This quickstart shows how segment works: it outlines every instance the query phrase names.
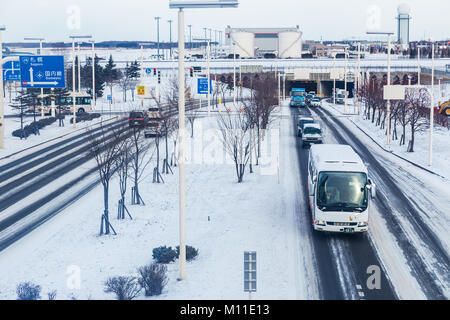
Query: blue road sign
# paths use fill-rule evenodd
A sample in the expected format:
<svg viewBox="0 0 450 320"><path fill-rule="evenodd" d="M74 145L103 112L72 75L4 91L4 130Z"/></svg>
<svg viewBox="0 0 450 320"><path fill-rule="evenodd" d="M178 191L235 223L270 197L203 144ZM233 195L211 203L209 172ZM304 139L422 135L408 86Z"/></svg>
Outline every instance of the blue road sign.
<svg viewBox="0 0 450 320"><path fill-rule="evenodd" d="M107 95L107 99L108 101L112 101L112 95Z"/></svg>
<svg viewBox="0 0 450 320"><path fill-rule="evenodd" d="M145 68L145 73L147 74L151 74L153 71L153 69L151 68Z"/></svg>
<svg viewBox="0 0 450 320"><path fill-rule="evenodd" d="M208 94L208 79L206 78L198 78L198 84L197 86L198 90L198 94ZM212 82L210 78L210 93L212 93Z"/></svg>
<svg viewBox="0 0 450 320"><path fill-rule="evenodd" d="M8 62L3 65L3 81L20 81L20 62L18 61L11 61L13 62ZM3 56L3 58L9 57L7 56Z"/></svg>
<svg viewBox="0 0 450 320"><path fill-rule="evenodd" d="M20 69L21 83L23 88L65 88L65 81L64 56L20 56Z"/></svg>

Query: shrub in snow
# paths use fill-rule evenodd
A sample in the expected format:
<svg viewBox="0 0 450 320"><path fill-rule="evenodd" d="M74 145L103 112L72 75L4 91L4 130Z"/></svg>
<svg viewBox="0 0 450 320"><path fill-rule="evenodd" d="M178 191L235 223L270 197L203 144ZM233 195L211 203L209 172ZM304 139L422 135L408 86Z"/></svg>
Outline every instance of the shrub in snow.
<svg viewBox="0 0 450 320"><path fill-rule="evenodd" d="M191 246L187 245L186 248L186 260L189 261L194 260L198 255L198 250ZM179 258L180 251L180 247L178 245L176 248L177 254L177 258Z"/></svg>
<svg viewBox="0 0 450 320"><path fill-rule="evenodd" d="M166 273L168 268L164 265L156 263L153 263L149 265L142 267L138 269L139 275L140 273L139 283L144 290L146 296L151 296L160 295L163 289L167 283L167 278Z"/></svg>
<svg viewBox="0 0 450 320"><path fill-rule="evenodd" d="M175 261L175 260L177 256L177 252L170 247L162 246L161 247L155 248L153 250L153 257L158 263L162 263L166 264Z"/></svg>
<svg viewBox="0 0 450 320"><path fill-rule="evenodd" d="M105 283L105 287L104 291L107 293L115 293L117 300L131 300L135 298L140 293L141 289L140 285L135 277L128 277L121 276L117 277L111 277L107 279Z"/></svg>
<svg viewBox="0 0 450 320"><path fill-rule="evenodd" d="M101 115L97 113L79 113L77 114L76 115L76 120L77 122L90 121L94 119L99 118ZM70 121L70 123L73 123L73 116Z"/></svg>
<svg viewBox="0 0 450 320"><path fill-rule="evenodd" d="M12 136L20 138L26 138L28 137L28 133L25 130L19 129L17 130L16 130L12 132Z"/></svg>
<svg viewBox="0 0 450 320"><path fill-rule="evenodd" d="M17 285L16 290L17 296L17 300L36 300L41 299L40 295L41 289L41 287L30 282L25 282Z"/></svg>
<svg viewBox="0 0 450 320"><path fill-rule="evenodd" d="M57 291L55 290L52 291L47 293L48 299L49 300L55 300L56 298Z"/></svg>

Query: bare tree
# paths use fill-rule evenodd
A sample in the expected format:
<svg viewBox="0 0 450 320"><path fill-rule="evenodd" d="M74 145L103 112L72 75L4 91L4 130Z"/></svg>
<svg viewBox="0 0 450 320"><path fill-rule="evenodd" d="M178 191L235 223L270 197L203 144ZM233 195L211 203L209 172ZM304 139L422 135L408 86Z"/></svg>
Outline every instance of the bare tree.
<svg viewBox="0 0 450 320"><path fill-rule="evenodd" d="M132 191L132 205L146 205L142 198L139 191L139 182L143 179L143 175L147 167L151 161L153 154L149 155L150 148L150 144L148 140L144 138L144 133L142 128L134 127L131 130L131 150L132 158L130 163L131 167L131 173L130 173L133 184Z"/></svg>
<svg viewBox="0 0 450 320"><path fill-rule="evenodd" d="M119 201L118 208L118 219L125 219L125 211L132 220L132 217L126 205L125 199L126 195L127 185L131 160L132 160L131 150L132 150L131 140L128 136L123 142L120 149L118 150L118 154L115 160L115 171L119 179L119 188L121 197Z"/></svg>
<svg viewBox="0 0 450 320"><path fill-rule="evenodd" d="M242 183L244 178L245 170L250 158L251 150L252 146L250 138L250 125L245 113L239 112L236 114L231 114L231 112L227 112L226 114L221 113L219 114L218 123L221 134L222 141L226 152L231 156L234 162L235 166L238 183Z"/></svg>
<svg viewBox="0 0 450 320"><path fill-rule="evenodd" d="M408 145L407 152L414 152L415 134L425 129L429 126L429 122L427 116L429 113L430 97L427 91L423 89L416 90L415 88L407 90L406 99L409 106L409 121L411 133L411 139Z"/></svg>
<svg viewBox="0 0 450 320"><path fill-rule="evenodd" d="M124 133L119 129L105 128L101 123L100 135L94 135L90 132L90 153L96 161L96 167L99 174L100 180L103 186L104 202L104 212L102 215L101 220L100 235L106 234L110 234L110 228L116 235L116 233L109 220L109 192L110 180L114 173L115 164L116 158L122 148Z"/></svg>
<svg viewBox="0 0 450 320"><path fill-rule="evenodd" d="M256 164L258 164L258 159L261 155L261 141L263 138L263 132L268 128L271 121L272 120L271 115L278 102L277 93L277 81L274 73L268 73L256 78L252 79L250 89L251 91L249 100L243 100L244 108L247 118L250 122L251 129L256 129L256 150L255 148L256 156Z"/></svg>

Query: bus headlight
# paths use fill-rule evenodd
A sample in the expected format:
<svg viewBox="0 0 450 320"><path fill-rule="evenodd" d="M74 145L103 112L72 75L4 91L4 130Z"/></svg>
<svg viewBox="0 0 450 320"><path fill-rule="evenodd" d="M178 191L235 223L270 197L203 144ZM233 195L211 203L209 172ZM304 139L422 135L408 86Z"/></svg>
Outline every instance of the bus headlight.
<svg viewBox="0 0 450 320"><path fill-rule="evenodd" d="M358 227L367 227L368 226L368 222L359 222L358 225Z"/></svg>
<svg viewBox="0 0 450 320"><path fill-rule="evenodd" d="M326 226L325 221L320 220L316 220L315 223L315 225L325 226L325 224Z"/></svg>

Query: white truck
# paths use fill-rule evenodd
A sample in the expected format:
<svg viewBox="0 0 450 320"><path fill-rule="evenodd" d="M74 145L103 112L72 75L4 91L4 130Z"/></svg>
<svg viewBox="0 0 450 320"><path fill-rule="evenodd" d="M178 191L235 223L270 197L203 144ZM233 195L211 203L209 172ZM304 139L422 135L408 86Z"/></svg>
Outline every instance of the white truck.
<svg viewBox="0 0 450 320"><path fill-rule="evenodd" d="M321 231L351 233L368 231L369 215L371 208L371 200L376 194L376 186L368 176L368 171L361 159L351 147L347 145L316 144L311 146L308 163L308 184L309 204L311 211L314 230Z"/></svg>
<svg viewBox="0 0 450 320"><path fill-rule="evenodd" d="M336 89L336 103L339 104L344 104L345 102L346 93L348 96L348 91L347 93L344 89Z"/></svg>

